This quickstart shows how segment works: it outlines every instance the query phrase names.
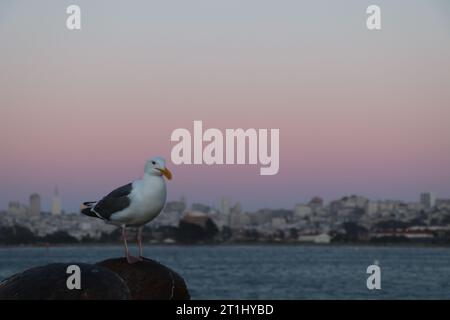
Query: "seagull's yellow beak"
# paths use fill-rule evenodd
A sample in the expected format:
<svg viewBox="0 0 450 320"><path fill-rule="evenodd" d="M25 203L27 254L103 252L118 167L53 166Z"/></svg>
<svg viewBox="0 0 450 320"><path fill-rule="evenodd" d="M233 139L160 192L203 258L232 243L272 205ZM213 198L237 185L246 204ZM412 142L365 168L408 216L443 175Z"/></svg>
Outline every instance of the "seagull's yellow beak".
<svg viewBox="0 0 450 320"><path fill-rule="evenodd" d="M169 180L173 179L172 178L172 174L170 170L165 167L164 169L157 169L160 170L163 175Z"/></svg>

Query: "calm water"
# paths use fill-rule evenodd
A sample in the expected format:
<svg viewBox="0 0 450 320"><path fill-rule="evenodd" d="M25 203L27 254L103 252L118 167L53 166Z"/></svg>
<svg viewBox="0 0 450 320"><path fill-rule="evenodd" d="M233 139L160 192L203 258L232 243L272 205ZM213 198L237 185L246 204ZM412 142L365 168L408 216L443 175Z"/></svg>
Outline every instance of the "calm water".
<svg viewBox="0 0 450 320"><path fill-rule="evenodd" d="M193 299L233 299L313 299L381 299L450 298L450 248L375 247L341 246L146 246L145 255L159 261L177 271L186 281ZM15 273L31 267L54 262L84 262L91 263L122 255L122 248L113 246L102 247L90 246L84 247L34 248L0 248L0 280ZM381 270L381 290L369 291L366 286L366 267L378 259Z"/></svg>

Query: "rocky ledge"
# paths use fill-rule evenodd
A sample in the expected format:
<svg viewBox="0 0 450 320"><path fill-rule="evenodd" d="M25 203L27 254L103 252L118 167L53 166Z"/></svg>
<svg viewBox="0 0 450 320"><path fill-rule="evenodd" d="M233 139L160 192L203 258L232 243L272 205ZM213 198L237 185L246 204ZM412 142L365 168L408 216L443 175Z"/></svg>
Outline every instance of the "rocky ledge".
<svg viewBox="0 0 450 320"><path fill-rule="evenodd" d="M190 296L184 280L179 274L167 267L151 259L147 259L130 265L125 258L115 258L102 261L95 264L88 264L75 262L67 263L55 263L44 266L32 268L16 274L0 282L0 299L19 300L189 300ZM79 276L79 281L75 280L77 272ZM75 271L69 266L75 266Z"/></svg>

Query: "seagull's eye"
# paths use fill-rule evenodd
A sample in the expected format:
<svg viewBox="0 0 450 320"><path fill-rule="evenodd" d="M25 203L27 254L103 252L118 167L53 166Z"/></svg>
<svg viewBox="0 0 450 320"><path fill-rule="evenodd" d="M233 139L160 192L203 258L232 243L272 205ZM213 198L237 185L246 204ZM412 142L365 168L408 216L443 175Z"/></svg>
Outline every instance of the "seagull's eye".
<svg viewBox="0 0 450 320"><path fill-rule="evenodd" d="M154 165L157 163L154 161L151 162L153 166Z"/></svg>

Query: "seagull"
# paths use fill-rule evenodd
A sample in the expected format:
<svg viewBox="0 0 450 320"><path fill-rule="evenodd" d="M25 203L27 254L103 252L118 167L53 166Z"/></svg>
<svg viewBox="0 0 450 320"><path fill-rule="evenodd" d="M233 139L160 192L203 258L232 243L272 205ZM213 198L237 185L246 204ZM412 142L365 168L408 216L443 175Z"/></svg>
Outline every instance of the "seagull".
<svg viewBox="0 0 450 320"><path fill-rule="evenodd" d="M124 244L127 261L131 264L142 260L142 227L160 214L166 202L166 185L164 177L171 181L172 173L165 167L165 160L161 157L154 157L147 161L145 166L143 178L124 185L114 190L98 201L94 201L84 202L81 208L81 213L91 217L102 219L107 223L122 227L122 236ZM126 237L126 227L138 227L137 239L139 250L139 257L133 257L129 252Z"/></svg>

